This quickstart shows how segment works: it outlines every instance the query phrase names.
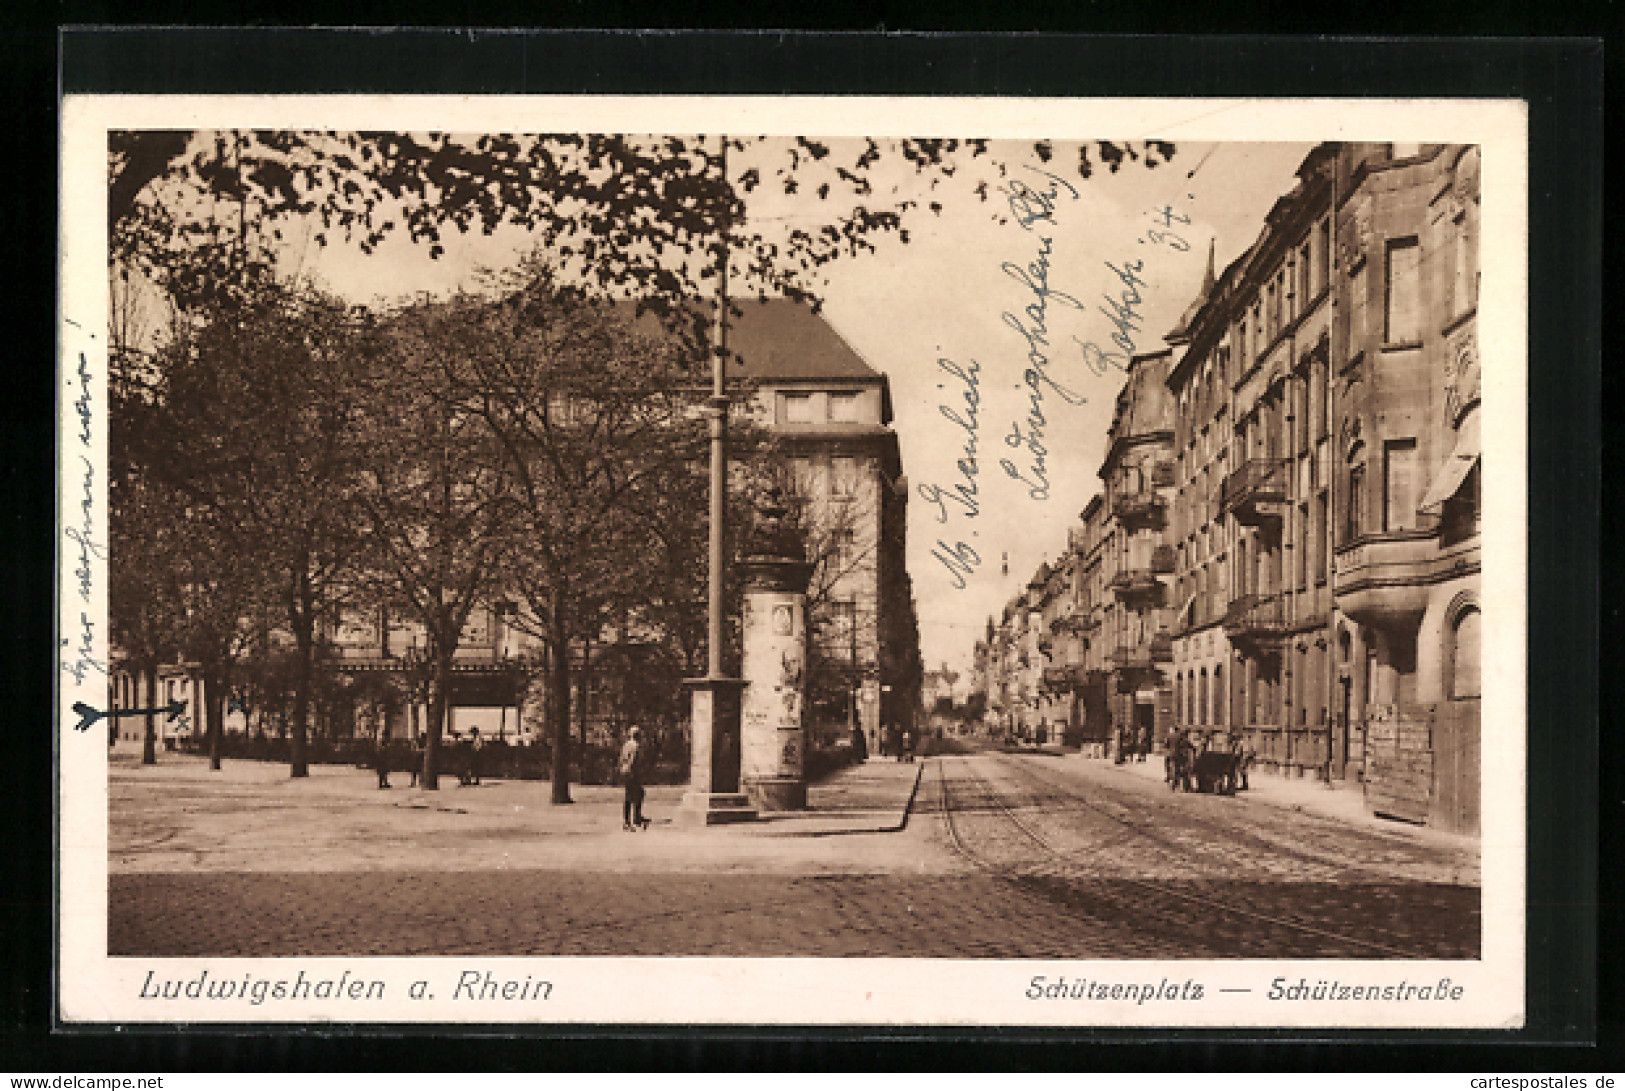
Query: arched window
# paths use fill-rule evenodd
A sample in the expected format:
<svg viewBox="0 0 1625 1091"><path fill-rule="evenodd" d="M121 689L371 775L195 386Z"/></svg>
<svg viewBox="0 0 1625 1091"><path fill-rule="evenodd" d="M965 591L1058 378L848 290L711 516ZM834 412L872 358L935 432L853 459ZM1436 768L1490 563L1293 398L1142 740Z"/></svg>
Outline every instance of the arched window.
<svg viewBox="0 0 1625 1091"><path fill-rule="evenodd" d="M1475 607L1469 607L1457 615L1453 627L1452 673L1450 694L1451 698L1476 698L1480 696L1480 632L1481 612Z"/></svg>

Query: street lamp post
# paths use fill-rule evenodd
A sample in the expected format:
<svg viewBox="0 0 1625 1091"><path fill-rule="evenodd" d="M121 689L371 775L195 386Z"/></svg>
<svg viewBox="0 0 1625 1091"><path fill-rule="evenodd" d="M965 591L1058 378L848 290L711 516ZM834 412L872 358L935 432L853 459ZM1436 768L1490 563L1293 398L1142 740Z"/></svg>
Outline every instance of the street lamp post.
<svg viewBox="0 0 1625 1091"><path fill-rule="evenodd" d="M726 575L724 565L726 505L727 417L729 405L725 372L728 327L729 217L725 206L716 246L717 286L712 351L712 391L706 407L710 438L707 648L707 677L687 681L691 694L691 748L690 787L681 808L683 821L704 825L755 819L756 813L740 790L740 704L744 681L725 676L723 660L723 619ZM726 189L728 137L722 135L718 169Z"/></svg>

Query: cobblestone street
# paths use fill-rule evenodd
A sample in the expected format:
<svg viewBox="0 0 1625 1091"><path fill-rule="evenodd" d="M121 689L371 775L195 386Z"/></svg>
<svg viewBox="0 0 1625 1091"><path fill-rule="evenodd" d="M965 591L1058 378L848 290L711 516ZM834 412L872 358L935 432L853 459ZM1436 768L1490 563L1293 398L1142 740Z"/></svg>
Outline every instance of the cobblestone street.
<svg viewBox="0 0 1625 1091"><path fill-rule="evenodd" d="M1082 759L991 754L927 760L906 825L887 816L907 805L917 767L870 762L814 792L815 815L732 828L686 830L669 822L681 790L656 789L649 807L658 824L646 835L621 833L614 789L578 787L573 807L549 808L545 784L507 783L437 793L375 791L364 770L324 768L306 782L289 782L282 767L238 765L212 777L200 764L154 772L114 767L111 796L110 954L181 956L482 954L979 957L1475 957L1479 948L1478 858L1472 844L1401 826L1383 829L1275 807L1247 798L1175 794L1138 772Z"/></svg>

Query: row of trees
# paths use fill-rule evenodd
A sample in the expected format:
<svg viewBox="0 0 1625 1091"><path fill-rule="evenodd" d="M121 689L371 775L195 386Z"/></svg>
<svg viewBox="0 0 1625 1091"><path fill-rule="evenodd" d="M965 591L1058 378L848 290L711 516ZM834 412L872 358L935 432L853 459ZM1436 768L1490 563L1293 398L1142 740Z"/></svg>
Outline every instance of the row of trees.
<svg viewBox="0 0 1625 1091"><path fill-rule="evenodd" d="M319 639L341 610L388 610L417 622L426 637L429 708L424 782L434 784L455 653L472 610L500 599L516 604L509 620L546 648L555 801L567 802L572 648L595 637L608 618L634 616L694 653L701 635L704 433L695 409L695 360L670 338L642 336L616 311L556 285L545 266L530 261L485 294L417 304L386 312L348 306L314 292L269 281L212 307L193 310L157 353L128 357L116 371L111 437L115 641L150 680L159 664L177 655L199 664L212 697L205 724L217 740L232 676L268 623L293 638L291 772L304 776L306 735Z"/></svg>

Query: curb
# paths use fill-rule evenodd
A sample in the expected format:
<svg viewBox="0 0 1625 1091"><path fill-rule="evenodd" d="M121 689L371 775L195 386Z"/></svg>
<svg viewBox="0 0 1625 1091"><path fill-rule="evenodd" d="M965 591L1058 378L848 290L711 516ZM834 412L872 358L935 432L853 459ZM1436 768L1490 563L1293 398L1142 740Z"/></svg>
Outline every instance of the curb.
<svg viewBox="0 0 1625 1091"><path fill-rule="evenodd" d="M1363 828L1376 833L1395 835L1411 840L1436 843L1440 847L1464 849L1481 848L1481 844L1470 835L1456 834L1423 824L1415 824L1393 819L1382 818L1368 811L1358 815L1344 814L1303 801L1277 797L1272 798L1268 793L1249 792L1245 793L1245 802L1287 813L1309 815L1348 826ZM1317 790L1333 793L1351 792L1353 790L1332 788L1322 785Z"/></svg>
<svg viewBox="0 0 1625 1091"><path fill-rule="evenodd" d="M899 832L906 829L917 794L920 783L923 777L924 762L920 762L916 770L916 775L907 799L904 804L900 822L884 832Z"/></svg>

